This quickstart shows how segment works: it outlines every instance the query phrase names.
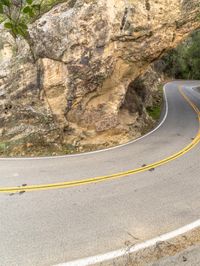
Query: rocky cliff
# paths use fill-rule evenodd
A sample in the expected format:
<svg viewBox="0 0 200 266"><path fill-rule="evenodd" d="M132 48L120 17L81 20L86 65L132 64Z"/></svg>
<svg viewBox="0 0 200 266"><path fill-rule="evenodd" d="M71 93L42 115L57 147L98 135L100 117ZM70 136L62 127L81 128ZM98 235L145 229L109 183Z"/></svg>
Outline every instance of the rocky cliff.
<svg viewBox="0 0 200 266"><path fill-rule="evenodd" d="M144 108L151 103L152 88L143 90L136 86L135 80L148 69L149 65L157 59L170 48L174 47L193 30L200 26L199 15L199 0L104 0L69 0L64 3L56 6L30 26L30 32L33 43L33 49L38 61L34 64L26 42L18 40L17 45L9 35L1 30L0 46L0 148L2 153L18 154L22 150L22 154L42 151L50 153L54 152L59 153L80 149L84 146L89 148L107 146L121 143L138 136L146 129L151 121Z"/></svg>

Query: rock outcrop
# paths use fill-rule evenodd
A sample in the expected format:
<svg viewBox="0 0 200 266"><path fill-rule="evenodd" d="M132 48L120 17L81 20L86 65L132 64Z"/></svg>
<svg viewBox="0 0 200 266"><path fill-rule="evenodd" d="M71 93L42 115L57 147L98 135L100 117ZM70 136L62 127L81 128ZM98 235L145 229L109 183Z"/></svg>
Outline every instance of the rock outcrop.
<svg viewBox="0 0 200 266"><path fill-rule="evenodd" d="M30 26L30 32L33 42L33 49L38 59L36 64L32 62L27 46L23 41L19 41L18 50L11 37L1 31L0 53L0 131L1 149L8 150L18 153L20 149L16 148L16 143L31 152L32 147L39 147L38 151L42 151L41 147L48 147L47 151L66 152L69 148L76 149L82 146L99 147L112 145L124 142L141 134L149 123L150 119L145 111L145 106L149 105L149 100L152 94L151 88L142 92L133 85L135 80L148 69L149 65L157 59L170 48L174 47L193 30L200 26L199 15L199 0L188 1L180 0L87 0L70 0L55 7Z"/></svg>

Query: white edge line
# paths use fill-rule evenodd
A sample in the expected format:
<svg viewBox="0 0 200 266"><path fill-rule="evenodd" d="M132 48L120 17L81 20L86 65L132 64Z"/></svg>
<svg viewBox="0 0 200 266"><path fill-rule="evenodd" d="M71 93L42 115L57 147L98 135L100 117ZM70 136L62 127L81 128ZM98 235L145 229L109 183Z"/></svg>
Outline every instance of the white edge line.
<svg viewBox="0 0 200 266"><path fill-rule="evenodd" d="M130 249L124 248L114 251L107 253L94 256L81 259L68 262L55 265L56 266L86 266L93 265L98 263L102 263L107 261L116 259L142 250L148 248L155 246L157 243L161 242L168 241L182 235L199 227L200 227L200 220L196 221L171 232L161 235L150 240L148 240L142 243L137 244L131 247ZM151 134L160 128L165 121L167 117L168 113L168 103L166 95L166 84L164 87L164 94L166 106L166 110L165 115L163 119L159 125L153 130L147 134L136 140L130 142L126 144L118 146L116 147L124 146L142 139Z"/></svg>
<svg viewBox="0 0 200 266"><path fill-rule="evenodd" d="M127 143L112 147L105 149L83 153L73 154L63 155L59 156L35 157L24 157L20 158L16 157L8 158L10 157L0 158L0 161L9 160L40 160L53 159L66 158L71 157L75 157L93 154L99 153L107 151L116 149L122 147L127 146L131 144L141 140L152 134L160 128L164 123L168 115L169 108L166 94L166 86L171 83L173 83L174 82L169 82L163 86L164 95L165 109L165 114L162 120L158 125L158 126L151 131L144 135L138 138Z"/></svg>
<svg viewBox="0 0 200 266"><path fill-rule="evenodd" d="M104 262L113 260L142 250L148 248L155 246L157 243L171 240L172 239L184 234L199 227L200 227L200 220L198 220L178 229L165 234L159 236L150 240L145 241L145 242L137 244L133 246L129 249L127 247L111 252L95 256L85 258L68 262L60 264L54 265L57 266L86 266L93 265L97 263L102 263Z"/></svg>

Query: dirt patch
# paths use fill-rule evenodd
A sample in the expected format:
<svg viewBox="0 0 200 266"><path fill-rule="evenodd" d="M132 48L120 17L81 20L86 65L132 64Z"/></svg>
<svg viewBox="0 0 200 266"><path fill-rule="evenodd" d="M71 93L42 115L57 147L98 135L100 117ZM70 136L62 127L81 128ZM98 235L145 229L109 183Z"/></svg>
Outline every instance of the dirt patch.
<svg viewBox="0 0 200 266"><path fill-rule="evenodd" d="M112 265L119 266L123 265L130 266L144 266L156 262L161 259L169 256L173 256L193 246L200 244L200 228L191 231L176 238L166 241L162 242L158 242L157 244L152 247L148 248L132 254L128 254L118 259L101 264L102 265ZM127 247L127 254L129 249Z"/></svg>

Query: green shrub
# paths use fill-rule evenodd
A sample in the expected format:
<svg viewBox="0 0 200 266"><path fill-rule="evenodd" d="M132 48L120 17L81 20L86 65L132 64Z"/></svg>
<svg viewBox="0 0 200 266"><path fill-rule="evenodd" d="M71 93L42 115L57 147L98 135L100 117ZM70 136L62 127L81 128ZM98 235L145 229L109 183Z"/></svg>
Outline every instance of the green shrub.
<svg viewBox="0 0 200 266"><path fill-rule="evenodd" d="M167 55L163 57L166 67L165 66L165 71L168 75L173 77L177 79L200 79L200 31L197 31L191 35L189 39L182 44L178 46L175 50L170 51Z"/></svg>

